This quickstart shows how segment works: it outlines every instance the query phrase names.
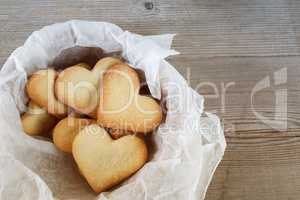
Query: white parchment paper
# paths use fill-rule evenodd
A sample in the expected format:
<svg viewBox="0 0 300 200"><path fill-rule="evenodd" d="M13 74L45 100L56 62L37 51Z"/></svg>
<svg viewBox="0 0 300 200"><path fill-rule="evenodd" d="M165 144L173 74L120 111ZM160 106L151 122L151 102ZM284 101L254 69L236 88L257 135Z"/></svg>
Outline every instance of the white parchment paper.
<svg viewBox="0 0 300 200"><path fill-rule="evenodd" d="M51 25L33 33L23 45L14 51L3 66L0 73L0 200L51 200L55 199L112 200L199 200L204 199L205 193L214 172L223 155L226 145L219 119L214 115L207 113L203 113L203 97L191 89L181 75L164 58L178 53L170 48L174 35L169 34L152 36L142 36L125 31L113 24L101 22L74 21ZM168 110L165 121L153 135L154 151L150 161L136 174L121 185L111 191L97 195L91 190L85 181L79 174L71 156L58 151L52 143L31 137L23 133L20 121L20 112L24 111L27 100L24 90L28 75L39 69L45 68L51 65L56 57L64 50L75 46L90 47L101 47L106 53L120 51L131 66L143 70L152 95L156 98L164 101Z"/></svg>

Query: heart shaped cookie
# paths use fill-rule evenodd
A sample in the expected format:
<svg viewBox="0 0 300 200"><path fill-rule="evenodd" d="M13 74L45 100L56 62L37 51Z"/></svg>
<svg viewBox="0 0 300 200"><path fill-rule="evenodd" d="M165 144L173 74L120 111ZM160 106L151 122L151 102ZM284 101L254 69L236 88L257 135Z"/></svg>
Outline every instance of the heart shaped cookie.
<svg viewBox="0 0 300 200"><path fill-rule="evenodd" d="M21 120L24 132L31 136L36 135L44 135L48 133L56 124L58 120L57 118L52 115L48 114L48 112L44 109L40 107L33 102L29 102L29 103L27 112L25 113L21 116Z"/></svg>
<svg viewBox="0 0 300 200"><path fill-rule="evenodd" d="M142 96L139 94L140 82L136 71L125 64L118 64L111 67L104 73L103 80L101 86L100 93L101 100L100 98L97 121L101 126L109 128L117 129L146 133L154 130L162 121L162 111L160 106L153 98L146 96Z"/></svg>
<svg viewBox="0 0 300 200"><path fill-rule="evenodd" d="M40 70L33 74L29 79L26 85L26 91L30 99L40 106L47 110L49 113L61 118L67 115L68 109L68 107L62 103L57 100L54 94L54 84L57 77L57 72L53 69L46 69L44 70Z"/></svg>
<svg viewBox="0 0 300 200"><path fill-rule="evenodd" d="M69 117L62 119L55 127L53 131L53 141L56 146L61 150L65 152L71 153L72 151L72 147L73 141L75 137L79 132L82 129L86 126L96 122L94 121L96 120L72 117Z"/></svg>
<svg viewBox="0 0 300 200"><path fill-rule="evenodd" d="M118 184L130 176L142 167L146 161L148 152L145 142L140 138L133 135L125 136L117 140L112 140L108 133L98 125L94 124L86 127L76 136L73 145L73 155L80 171L94 191L98 193L102 192Z"/></svg>
<svg viewBox="0 0 300 200"><path fill-rule="evenodd" d="M65 104L77 111L88 115L96 119L96 111L98 103L99 98L98 91L98 87L100 79L104 71L109 67L116 64L121 62L120 60L112 57L107 57L98 61L92 70L85 69L76 65L71 67L67 68L59 74L55 84L55 93L58 99Z"/></svg>

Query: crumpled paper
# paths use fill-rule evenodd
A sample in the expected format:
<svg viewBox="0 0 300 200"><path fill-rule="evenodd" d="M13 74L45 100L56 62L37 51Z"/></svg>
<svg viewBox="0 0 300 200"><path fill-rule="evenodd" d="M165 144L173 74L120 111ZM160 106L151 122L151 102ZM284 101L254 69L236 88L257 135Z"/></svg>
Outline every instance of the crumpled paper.
<svg viewBox="0 0 300 200"><path fill-rule="evenodd" d="M0 200L63 200L68 199L95 200L122 200L126 199L143 200L199 200L204 199L206 191L214 172L224 153L226 144L219 119L215 115L203 112L203 97L190 88L182 76L164 58L178 53L170 48L174 35L169 34L150 36L142 36L125 31L113 24L103 22L73 21L51 25L33 33L27 40L24 45L16 49L7 60L0 72L0 188ZM154 147L150 161L132 177L117 187L108 192L97 195L91 190L85 181L79 174L71 155L68 155L57 150L51 142L37 139L23 133L20 120L20 112L25 111L27 99L24 89L28 76L37 70L51 65L56 57L64 50L75 46L88 47L101 47L106 53L121 51L123 56L131 66L143 70L152 95L166 104L167 112L165 121L152 136Z"/></svg>

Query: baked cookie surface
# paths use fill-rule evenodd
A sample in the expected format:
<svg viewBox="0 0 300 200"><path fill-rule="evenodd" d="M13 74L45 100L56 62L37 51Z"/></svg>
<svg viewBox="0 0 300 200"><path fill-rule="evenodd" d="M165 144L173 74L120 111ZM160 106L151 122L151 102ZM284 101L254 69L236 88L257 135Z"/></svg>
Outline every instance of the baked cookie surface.
<svg viewBox="0 0 300 200"><path fill-rule="evenodd" d="M61 118L67 115L68 109L68 107L56 99L56 97L54 93L54 84L57 77L57 72L53 69L47 69L43 70L40 70L36 72L31 76L27 82L26 87L26 91L30 99L40 106L47 110L49 113Z"/></svg>
<svg viewBox="0 0 300 200"><path fill-rule="evenodd" d="M96 122L95 121L95 120L90 119L86 119L75 117L67 117L63 119L54 127L53 134L53 141L56 146L61 150L65 152L70 153L72 152L72 147L73 141L75 137L79 132L82 129L86 126Z"/></svg>
<svg viewBox="0 0 300 200"><path fill-rule="evenodd" d="M57 79L55 83L55 93L58 99L65 104L77 111L88 115L91 117L96 118L96 115L99 97L98 91L99 85L100 80L104 71L109 67L113 65L121 62L120 60L112 57L107 57L98 61L92 70L91 70L78 64L65 69L59 74Z"/></svg>
<svg viewBox="0 0 300 200"><path fill-rule="evenodd" d="M137 72L126 64L119 64L111 67L104 73L103 80L100 91L101 97L99 104L97 121L101 126L115 129L126 130L134 132L140 132L145 133L153 131L162 121L162 110L160 106L153 98L139 95L140 83Z"/></svg>
<svg viewBox="0 0 300 200"><path fill-rule="evenodd" d="M28 111L21 116L21 120L23 129L25 133L32 136L37 135L45 135L55 126L58 121L58 120L55 116L51 115L44 109L40 107L33 102L31 101L28 106Z"/></svg>
<svg viewBox="0 0 300 200"><path fill-rule="evenodd" d="M141 168L147 160L148 152L145 142L139 137L131 135L123 137L117 140L112 140L108 133L98 125L94 124L86 127L76 136L73 145L73 156L81 172L95 192L100 193L120 183Z"/></svg>

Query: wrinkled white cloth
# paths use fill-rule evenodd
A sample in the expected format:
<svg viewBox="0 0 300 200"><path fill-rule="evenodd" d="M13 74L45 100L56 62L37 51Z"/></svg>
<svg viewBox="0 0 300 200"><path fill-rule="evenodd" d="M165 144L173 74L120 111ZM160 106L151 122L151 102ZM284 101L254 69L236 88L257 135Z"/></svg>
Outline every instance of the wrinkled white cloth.
<svg viewBox="0 0 300 200"><path fill-rule="evenodd" d="M219 119L214 115L207 113L203 113L203 97L190 88L182 76L164 58L178 53L170 48L174 35L169 34L152 36L142 36L125 31L113 24L103 22L73 21L51 25L33 33L27 40L24 45L15 50L7 60L0 73L0 200L52 200L56 199L107 200L122 200L126 199L139 200L199 200L204 199L205 193L215 170L225 151L226 143ZM23 133L20 121L20 112L24 111L27 100L24 90L28 75L39 69L47 68L63 50L74 46L91 47L100 47L106 52L121 51L123 56L131 66L143 70L152 95L156 98L165 102L168 111L165 121L152 136L155 146L155 150L149 162L137 173L117 188L109 192L103 193L97 196L89 187L85 181L79 174L71 155L64 154L56 149L52 143L30 137Z"/></svg>

